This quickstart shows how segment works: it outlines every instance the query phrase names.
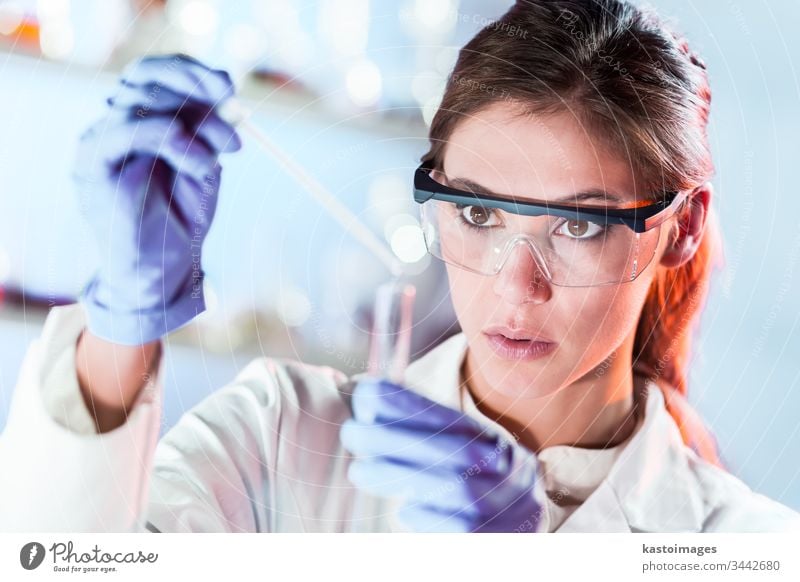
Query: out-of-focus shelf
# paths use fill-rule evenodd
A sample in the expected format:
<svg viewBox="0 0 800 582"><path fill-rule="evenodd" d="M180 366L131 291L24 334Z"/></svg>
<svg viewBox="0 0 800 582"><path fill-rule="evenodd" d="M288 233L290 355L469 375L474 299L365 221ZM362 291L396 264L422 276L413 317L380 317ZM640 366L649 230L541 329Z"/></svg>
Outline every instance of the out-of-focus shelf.
<svg viewBox="0 0 800 582"><path fill-rule="evenodd" d="M398 106L390 109L336 110L325 104L321 96L302 88L301 84L288 85L249 75L237 87L238 96L256 111L280 112L288 117L301 116L305 119L326 126L335 126L369 132L377 135L389 137L400 135L411 137L426 138L428 129L419 112L419 108L412 104ZM120 72L89 67L84 65L57 61L23 51L9 51L7 45L0 45L0 58L6 66L15 61L51 74L67 75L94 83L106 81L113 83L120 77Z"/></svg>

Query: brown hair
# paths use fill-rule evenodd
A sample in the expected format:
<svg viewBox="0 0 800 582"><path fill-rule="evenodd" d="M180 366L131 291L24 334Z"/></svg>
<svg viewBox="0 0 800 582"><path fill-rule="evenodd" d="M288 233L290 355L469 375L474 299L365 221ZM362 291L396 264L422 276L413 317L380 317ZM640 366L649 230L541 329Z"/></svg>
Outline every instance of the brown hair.
<svg viewBox="0 0 800 582"><path fill-rule="evenodd" d="M447 140L460 121L501 100L520 107L523 114L546 114L565 110L576 116L603 144L628 157L644 190L655 192L694 188L709 180L714 170L706 133L711 97L705 65L689 48L685 40L674 33L653 13L621 0L526 0L517 2L504 16L484 27L461 51L429 130L430 149L421 159L441 171ZM686 400L691 331L705 301L709 278L717 255L718 239L714 216L709 216L700 246L693 258L678 268L658 267L637 327L633 357L634 367L654 380L663 391L668 410L681 431L684 442L711 463L721 466L714 438Z"/></svg>

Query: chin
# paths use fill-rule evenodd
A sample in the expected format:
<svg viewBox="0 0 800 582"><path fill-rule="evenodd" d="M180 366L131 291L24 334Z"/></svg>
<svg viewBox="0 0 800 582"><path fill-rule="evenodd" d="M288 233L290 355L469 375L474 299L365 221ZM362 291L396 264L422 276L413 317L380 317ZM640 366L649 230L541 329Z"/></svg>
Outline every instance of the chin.
<svg viewBox="0 0 800 582"><path fill-rule="evenodd" d="M476 351L475 363L480 373L493 390L507 397L528 399L548 396L556 391L562 385L557 366L552 357L544 359L529 361L510 361L495 354L490 350L482 349Z"/></svg>

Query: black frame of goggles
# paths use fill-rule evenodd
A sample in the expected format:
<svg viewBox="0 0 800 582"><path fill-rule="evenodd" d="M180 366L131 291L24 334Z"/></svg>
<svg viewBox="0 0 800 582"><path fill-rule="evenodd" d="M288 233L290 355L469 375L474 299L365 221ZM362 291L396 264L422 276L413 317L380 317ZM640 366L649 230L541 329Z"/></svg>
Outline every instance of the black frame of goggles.
<svg viewBox="0 0 800 582"><path fill-rule="evenodd" d="M416 169L414 177L414 201L420 204L432 200L437 200L474 206L496 208L519 215L532 216L551 215L579 221L584 220L606 224L623 224L637 233L647 232L670 218L676 213L691 191L666 191L661 194L662 199L651 204L630 208L614 208L556 204L546 202L520 201L459 190L440 184L429 175L433 168L424 162Z"/></svg>

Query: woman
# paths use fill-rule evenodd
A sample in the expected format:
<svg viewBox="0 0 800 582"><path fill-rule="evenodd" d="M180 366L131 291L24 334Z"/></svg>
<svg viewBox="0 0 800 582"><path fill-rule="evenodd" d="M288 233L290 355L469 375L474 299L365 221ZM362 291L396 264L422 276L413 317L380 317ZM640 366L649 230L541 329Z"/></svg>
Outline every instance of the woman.
<svg viewBox="0 0 800 582"><path fill-rule="evenodd" d="M710 153L705 133L711 96L703 63L652 15L621 1L539 0L517 4L463 47L430 130L431 147L414 179L429 251L446 262L452 299L463 331L410 365L403 387L288 360L260 359L250 364L233 382L190 411L158 444L160 338L204 310L199 249L209 226L220 178L218 154L239 149L237 133L218 116L216 106L233 93L228 76L184 57L148 59L129 70L108 116L84 136L78 167L87 209L107 257L77 306L54 310L26 360L0 452L14 471L1 479L3 498L20 501L3 514L4 529L200 531L775 531L800 529L799 514L753 491L722 468L713 441L684 400L691 324L701 308L714 255Z"/></svg>

